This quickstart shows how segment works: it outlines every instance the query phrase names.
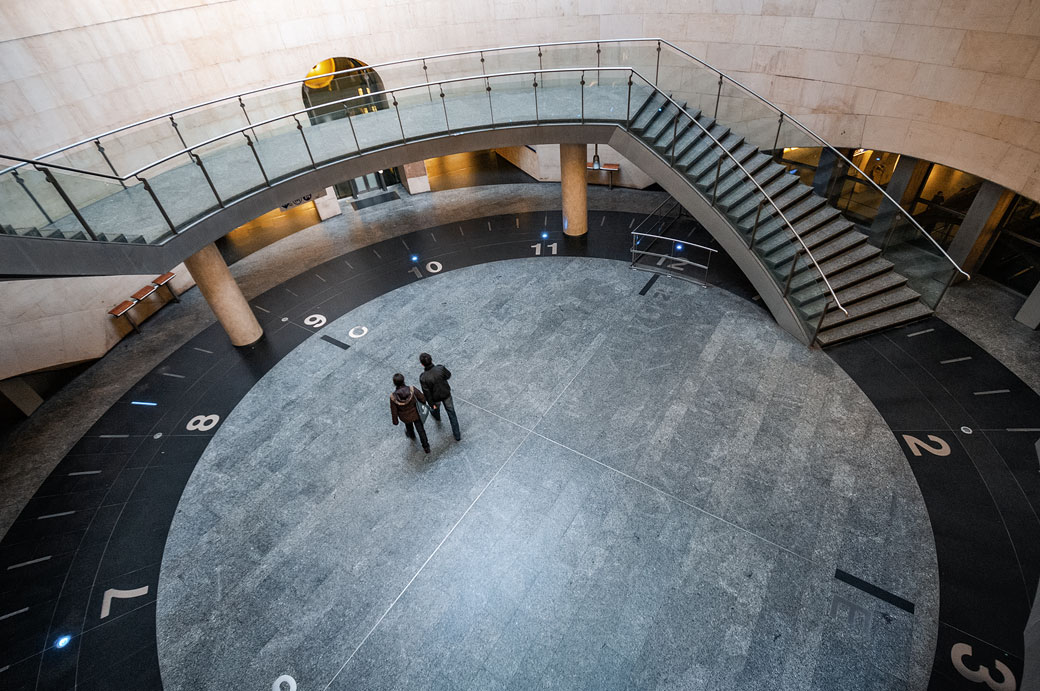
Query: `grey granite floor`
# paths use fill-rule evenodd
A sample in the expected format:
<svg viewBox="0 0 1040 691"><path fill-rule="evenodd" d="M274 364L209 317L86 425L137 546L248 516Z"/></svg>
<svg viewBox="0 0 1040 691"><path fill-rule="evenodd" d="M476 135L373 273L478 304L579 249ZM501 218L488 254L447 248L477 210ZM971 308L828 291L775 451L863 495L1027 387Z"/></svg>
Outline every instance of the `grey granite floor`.
<svg viewBox="0 0 1040 691"><path fill-rule="evenodd" d="M891 432L863 394L825 354L798 346L761 311L724 291L665 281L640 297L646 276L610 260L562 259L499 262L458 270L406 286L352 311L297 348L258 383L221 426L189 482L169 536L162 566L157 612L160 660L167 688L267 688L282 674L292 675L302 689L451 688L924 689L931 664L936 630L938 584L931 528L916 483ZM415 379L419 351L428 350L451 367L464 440L456 444L445 426L429 423L433 453L428 456L389 423L389 375L398 370ZM839 568L915 603L913 616L834 579ZM321 334L354 344L347 352L321 339ZM371 331L356 341L347 332L361 324Z"/></svg>
<svg viewBox="0 0 1040 691"><path fill-rule="evenodd" d="M1021 308L1025 299L996 282L976 273L971 280L951 287L939 307L937 315L966 335L1000 361L1035 391L1040 394L1040 330L1031 329L1013 319L1015 315Z"/></svg>
<svg viewBox="0 0 1040 691"><path fill-rule="evenodd" d="M145 323L141 334L129 337L49 400L10 434L0 450L0 535L5 533L34 492L67 452L116 400L149 371L215 320L198 290L189 290L179 304L169 305ZM357 211L344 204L344 214L296 233L234 264L230 270L249 299L330 258L386 238L453 221L485 216L490 208L502 214L536 210L560 213L560 185L534 183L523 185L499 185L461 189L411 196L398 187L402 199ZM650 212L665 198L665 193L589 187L588 195L590 209Z"/></svg>

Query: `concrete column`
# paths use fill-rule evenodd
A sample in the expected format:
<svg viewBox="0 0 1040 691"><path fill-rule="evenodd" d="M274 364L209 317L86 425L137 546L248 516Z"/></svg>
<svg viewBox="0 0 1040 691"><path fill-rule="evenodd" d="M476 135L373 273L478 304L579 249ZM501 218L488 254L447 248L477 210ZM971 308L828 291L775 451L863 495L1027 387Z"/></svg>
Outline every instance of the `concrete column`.
<svg viewBox="0 0 1040 691"><path fill-rule="evenodd" d="M427 168L426 168L424 159L416 162L406 164L401 166L402 178L402 182L409 194L414 195L431 191Z"/></svg>
<svg viewBox="0 0 1040 691"><path fill-rule="evenodd" d="M587 144L561 144L560 149L563 226L565 234L572 237L584 236L587 232L587 183L586 179L587 165Z"/></svg>
<svg viewBox="0 0 1040 691"><path fill-rule="evenodd" d="M898 202L905 204L911 183L915 178L915 174L919 167L920 160L902 154L898 160L892 175L885 190L890 197ZM895 219L900 216L899 209L886 198L882 198L878 212L871 226L870 236L875 245L881 246L892 227Z"/></svg>
<svg viewBox="0 0 1040 691"><path fill-rule="evenodd" d="M826 148L822 148L821 153L813 179L812 185L815 193L820 196L826 198L830 196L838 157L831 149Z"/></svg>
<svg viewBox="0 0 1040 691"><path fill-rule="evenodd" d="M1015 319L1020 322L1035 330L1040 328L1040 283L1038 283L1018 313L1016 314ZM1040 453L1040 446L1038 446L1038 453Z"/></svg>
<svg viewBox="0 0 1040 691"><path fill-rule="evenodd" d="M339 199L337 198L334 187L328 187L322 196L315 198L314 202L316 210L320 219L325 220L341 214L342 210Z"/></svg>
<svg viewBox="0 0 1040 691"><path fill-rule="evenodd" d="M950 245L948 252L951 258L968 273L972 273L979 264L1002 217L1014 196L1012 192L990 181L986 181L982 185L966 214Z"/></svg>
<svg viewBox="0 0 1040 691"><path fill-rule="evenodd" d="M217 248L211 243L188 258L184 262L210 307L228 334L233 345L243 346L255 343L263 334L262 329Z"/></svg>
<svg viewBox="0 0 1040 691"><path fill-rule="evenodd" d="M21 378L17 377L0 381L0 392L17 407L24 415L29 416L44 402L37 392L27 383Z"/></svg>

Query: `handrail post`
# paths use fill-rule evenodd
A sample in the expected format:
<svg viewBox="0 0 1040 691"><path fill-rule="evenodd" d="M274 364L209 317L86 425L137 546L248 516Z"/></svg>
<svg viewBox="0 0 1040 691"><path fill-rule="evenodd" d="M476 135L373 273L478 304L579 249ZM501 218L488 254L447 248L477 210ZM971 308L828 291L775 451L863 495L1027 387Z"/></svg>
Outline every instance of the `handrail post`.
<svg viewBox="0 0 1040 691"><path fill-rule="evenodd" d="M662 49L660 41L657 41L656 54L656 61L654 86L658 86L660 66L661 51Z"/></svg>
<svg viewBox="0 0 1040 691"><path fill-rule="evenodd" d="M430 102L432 102L432 91L429 86L428 69L425 57L422 60L422 67L424 75L424 80L427 84L428 94Z"/></svg>
<svg viewBox="0 0 1040 691"><path fill-rule="evenodd" d="M717 120L719 108L721 96L721 90L723 83L723 77L721 72L719 72L716 103L713 117Z"/></svg>
<svg viewBox="0 0 1040 691"><path fill-rule="evenodd" d="M479 51L482 74L482 75L486 75L486 71L484 53L483 51Z"/></svg>
<svg viewBox="0 0 1040 691"><path fill-rule="evenodd" d="M392 105L394 106L397 116L402 139L402 143L407 141L403 128L403 122L401 118L399 108L399 104L393 91L390 92L392 100Z"/></svg>
<svg viewBox="0 0 1040 691"><path fill-rule="evenodd" d="M119 177L119 175L106 153L104 148L101 144L99 139L95 139L94 142L97 149L105 161L112 173L117 177ZM124 190L126 188L126 184L121 178L119 181Z"/></svg>
<svg viewBox="0 0 1040 691"><path fill-rule="evenodd" d="M673 135L671 157L671 166L674 167L676 158L675 160L677 138L677 126L681 113L682 112L677 112L673 122Z"/></svg>
<svg viewBox="0 0 1040 691"><path fill-rule="evenodd" d="M584 86L585 88L584 69L581 73L580 86L580 91L581 113L581 124L585 124L584 105Z"/></svg>
<svg viewBox="0 0 1040 691"><path fill-rule="evenodd" d="M542 56L543 56L542 47L540 44L538 47L538 53L537 53L539 64L539 70L543 69Z"/></svg>
<svg viewBox="0 0 1040 691"><path fill-rule="evenodd" d="M628 89L626 116L626 127L631 127L631 96L634 71L630 71L629 79L627 83Z"/></svg>
<svg viewBox="0 0 1040 691"><path fill-rule="evenodd" d="M259 138L252 126L251 120L243 100L241 96L238 97L239 104L245 117L247 124L258 142Z"/></svg>
<svg viewBox="0 0 1040 691"><path fill-rule="evenodd" d="M760 216L765 201L764 199L759 202L757 209L755 220L748 247L753 250L759 224Z"/></svg>
<svg viewBox="0 0 1040 691"><path fill-rule="evenodd" d="M358 153L361 151L360 146L353 123L350 111L348 105L344 104L343 107L346 113L347 117L352 133Z"/></svg>
<svg viewBox="0 0 1040 691"><path fill-rule="evenodd" d="M446 109L445 94L443 90L443 84L439 83L439 93L440 97L445 118L446 128L449 135L451 134L450 123L449 124L448 114Z"/></svg>
<svg viewBox="0 0 1040 691"><path fill-rule="evenodd" d="M792 281L798 261L802 254L802 249L798 249L792 260L792 265L787 278L784 289L783 296L787 297L789 293Z"/></svg>
<svg viewBox="0 0 1040 691"><path fill-rule="evenodd" d="M717 192L721 168L724 156L726 153L725 149L720 153L717 166L713 192L711 205L714 207L716 203L717 197Z"/></svg>
<svg viewBox="0 0 1040 691"><path fill-rule="evenodd" d="M782 155L778 154L779 137L783 125L784 119L784 114L782 111L779 116L778 122L778 126L776 136L774 140L773 154L775 159L779 161L782 157Z"/></svg>
<svg viewBox="0 0 1040 691"><path fill-rule="evenodd" d="M174 225L148 181L147 179L139 175L134 176L141 182L145 190L148 192L156 206L172 232L176 234L176 229Z"/></svg>
<svg viewBox="0 0 1040 691"><path fill-rule="evenodd" d="M303 129L302 125L295 114L293 118L296 123L297 128L301 135L310 160L311 162L312 168L317 169L316 163Z"/></svg>
<svg viewBox="0 0 1040 691"><path fill-rule="evenodd" d="M533 86L534 94L535 114L536 118L535 119L537 125L540 119L539 116L538 100L537 91L538 85L537 78L538 80L537 73L533 73Z"/></svg>
<svg viewBox="0 0 1040 691"><path fill-rule="evenodd" d="M930 308L934 310L937 309L943 298L944 298L946 293L952 285L953 281L957 274L957 271L951 269L950 274L944 286L944 287L935 303L935 305Z"/></svg>
<svg viewBox="0 0 1040 691"><path fill-rule="evenodd" d="M171 124L181 143L183 148L187 148L186 143L179 129L179 125L171 114L169 117Z"/></svg>
<svg viewBox="0 0 1040 691"><path fill-rule="evenodd" d="M598 83L601 79L599 68L601 67L601 49L600 44L598 41L596 44L597 67L597 71L596 78Z"/></svg>
<svg viewBox="0 0 1040 691"><path fill-rule="evenodd" d="M270 181L265 171L258 153L252 140L244 131L243 136L247 139L247 143L253 154L267 186L271 187Z"/></svg>
<svg viewBox="0 0 1040 691"><path fill-rule="evenodd" d="M820 330L825 317L829 310L834 300L828 299L817 322L816 326L811 339L809 343L810 347L816 342Z"/></svg>
<svg viewBox="0 0 1040 691"><path fill-rule="evenodd" d="M491 94L492 88L490 85L490 80L485 77L486 90L488 98L489 106L489 111L492 127L495 123L494 120L493 107L493 103Z"/></svg>
<svg viewBox="0 0 1040 691"><path fill-rule="evenodd" d="M66 203L77 220L91 239L97 241L97 237L79 210L68 196L62 187L49 169L45 168L43 172L47 181L54 186L62 200ZM40 167L34 166L38 171Z"/></svg>
<svg viewBox="0 0 1040 691"><path fill-rule="evenodd" d="M199 155L189 150L189 155L199 167L205 178L211 190L215 197L218 204L221 208L226 208L214 184Z"/></svg>
<svg viewBox="0 0 1040 691"><path fill-rule="evenodd" d="M53 220L31 191L28 188L25 182L22 178L18 170L12 170L12 175L16 181L31 200L47 221L48 224L53 223Z"/></svg>

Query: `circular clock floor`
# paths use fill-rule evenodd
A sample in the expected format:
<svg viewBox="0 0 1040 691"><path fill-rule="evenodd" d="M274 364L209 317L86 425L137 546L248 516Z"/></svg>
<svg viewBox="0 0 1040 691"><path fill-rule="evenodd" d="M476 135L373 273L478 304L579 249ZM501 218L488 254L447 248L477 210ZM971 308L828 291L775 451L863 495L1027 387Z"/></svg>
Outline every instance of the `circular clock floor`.
<svg viewBox="0 0 1040 691"><path fill-rule="evenodd" d="M246 395L209 444L183 494L163 556L156 615L160 663L166 688L266 689L287 674L301 691L316 689L871 689L924 689L935 645L938 589L934 540L920 492L893 434L858 387L825 355L797 344L758 306L718 289L662 278L641 296L649 276L609 259L517 259L470 267L422 280L375 299L325 327L289 354ZM449 366L463 438L455 443L446 422L427 422L433 452L427 455L390 422L388 396L394 371L416 382L423 350ZM913 615L849 583L844 573L915 604Z"/></svg>

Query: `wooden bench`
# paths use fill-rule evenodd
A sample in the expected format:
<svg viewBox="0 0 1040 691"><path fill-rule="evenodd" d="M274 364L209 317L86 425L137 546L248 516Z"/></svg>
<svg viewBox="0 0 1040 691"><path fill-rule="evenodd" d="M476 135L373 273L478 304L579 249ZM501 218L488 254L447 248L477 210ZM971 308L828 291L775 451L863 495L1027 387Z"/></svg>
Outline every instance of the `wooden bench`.
<svg viewBox="0 0 1040 691"><path fill-rule="evenodd" d="M587 164L587 171L605 171L609 173L608 182L608 189L612 190L613 179L614 173L619 172L620 164L612 163L602 163L599 168L594 167L594 162L590 161Z"/></svg>
<svg viewBox="0 0 1040 691"><path fill-rule="evenodd" d="M171 301L180 303L179 298L169 284L176 274L171 271L157 277L148 285L141 288L132 294L129 299L122 302L107 313L116 318L124 317L131 326L134 332L139 333L139 325L132 317L131 310L139 303L157 292L160 288L165 287L169 293Z"/></svg>

